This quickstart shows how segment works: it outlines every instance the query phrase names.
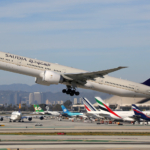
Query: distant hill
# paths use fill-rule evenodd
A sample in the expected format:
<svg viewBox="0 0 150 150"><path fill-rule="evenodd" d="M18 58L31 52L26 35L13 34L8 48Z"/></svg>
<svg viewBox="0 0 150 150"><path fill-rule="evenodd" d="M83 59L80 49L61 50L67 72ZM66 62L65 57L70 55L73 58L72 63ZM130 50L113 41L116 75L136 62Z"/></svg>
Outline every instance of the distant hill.
<svg viewBox="0 0 150 150"><path fill-rule="evenodd" d="M21 92L21 91L30 93L35 92L41 92L45 93L46 97L44 98L47 98L51 101L58 101L62 100L64 101L69 100L73 101L74 98L86 97L87 98L93 103L95 103L94 97L96 96L100 96L102 99L106 99L111 97L112 95L107 94L105 93L89 90L81 89L81 88L77 90L81 93L80 94L79 96L72 96L65 94L62 93L62 89L66 88L66 86L61 84L57 85L46 86L35 84L31 86L30 86L26 84L12 84L10 85L0 85L0 91L6 91Z"/></svg>
<svg viewBox="0 0 150 150"><path fill-rule="evenodd" d="M2 91L3 89L3 91L7 90L14 91L19 91L34 92L47 92L49 91L54 93L59 92L61 92L64 87L65 89L65 85L60 85L62 84L56 85L47 86L36 84L32 85L32 86L25 84L12 84L8 85L0 85L0 90Z"/></svg>

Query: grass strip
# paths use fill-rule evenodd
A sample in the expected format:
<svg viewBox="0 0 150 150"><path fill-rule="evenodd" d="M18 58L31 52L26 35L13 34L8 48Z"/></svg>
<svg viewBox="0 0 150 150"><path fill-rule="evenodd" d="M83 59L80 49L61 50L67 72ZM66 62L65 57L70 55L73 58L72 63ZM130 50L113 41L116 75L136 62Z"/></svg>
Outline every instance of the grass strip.
<svg viewBox="0 0 150 150"><path fill-rule="evenodd" d="M63 134L66 135L82 135L80 136L85 135L94 135L109 136L150 136L150 132L67 132ZM0 135L58 135L57 132L50 133L44 132L39 133L33 132L14 132L8 133L10 132L6 133L8 132L4 133L0 133ZM62 136L61 134L60 136Z"/></svg>

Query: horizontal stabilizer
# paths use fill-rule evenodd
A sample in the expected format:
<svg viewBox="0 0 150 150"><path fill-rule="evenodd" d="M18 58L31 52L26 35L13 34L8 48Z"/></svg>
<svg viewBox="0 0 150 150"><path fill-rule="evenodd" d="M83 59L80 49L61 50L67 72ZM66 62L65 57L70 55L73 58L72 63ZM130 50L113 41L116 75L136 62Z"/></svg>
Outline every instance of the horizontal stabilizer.
<svg viewBox="0 0 150 150"><path fill-rule="evenodd" d="M150 86L150 77L149 79L142 83L143 84L149 86Z"/></svg>

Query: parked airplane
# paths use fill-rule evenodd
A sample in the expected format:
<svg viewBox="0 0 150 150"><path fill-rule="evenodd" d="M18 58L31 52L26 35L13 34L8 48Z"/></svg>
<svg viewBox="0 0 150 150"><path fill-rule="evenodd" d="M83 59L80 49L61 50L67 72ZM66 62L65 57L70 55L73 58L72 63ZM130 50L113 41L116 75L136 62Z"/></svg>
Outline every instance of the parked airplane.
<svg viewBox="0 0 150 150"><path fill-rule="evenodd" d="M24 119L28 119L30 122L32 119L32 117L30 116L22 116L22 113L20 112L21 106L21 104L19 104L19 111L16 111L12 112L12 113L10 117L6 117L9 118L10 122L14 121L13 122L19 121L17 122L22 122L20 121L24 122Z"/></svg>
<svg viewBox="0 0 150 150"><path fill-rule="evenodd" d="M30 76L35 77L35 81L37 84L46 85L48 86L52 84L60 84L58 83L64 84L68 87L67 88L62 90L63 93L70 94L71 96L80 94L76 90L77 87L81 88L94 90L111 94L126 97L135 97L150 98L150 79L141 84L121 79L108 76L106 75L108 74L126 67L121 67L105 70L100 71L90 72L87 71L64 66L57 64L42 61L25 57L19 56L13 54L2 52L0 52L0 69Z"/></svg>
<svg viewBox="0 0 150 150"><path fill-rule="evenodd" d="M148 122L149 120L150 122L150 111L144 111L144 113L134 104L132 104L133 112L134 110L135 117L142 119Z"/></svg>
<svg viewBox="0 0 150 150"><path fill-rule="evenodd" d="M61 105L61 107L63 111L65 116L72 117L76 117L81 116L79 117L87 118L87 116L82 113L77 113L79 112L75 113L77 112L71 112L63 105ZM62 115L63 115L63 114L62 113Z"/></svg>
<svg viewBox="0 0 150 150"><path fill-rule="evenodd" d="M61 114L59 112L55 111L48 111L50 110L45 111L38 105L33 105L34 109L37 114L42 114L42 115L46 114L55 116L59 116Z"/></svg>
<svg viewBox="0 0 150 150"><path fill-rule="evenodd" d="M100 97L95 97L95 99L98 104L100 111L100 115L107 118L116 120L121 121L139 121L135 118L134 117L134 112L132 111L114 111L109 108Z"/></svg>
<svg viewBox="0 0 150 150"><path fill-rule="evenodd" d="M87 115L88 116L92 115L99 118L103 118L104 117L100 116L100 111L97 110L90 102L89 100L88 102L88 99L84 97L82 97L82 100L85 108L87 112L86 116Z"/></svg>

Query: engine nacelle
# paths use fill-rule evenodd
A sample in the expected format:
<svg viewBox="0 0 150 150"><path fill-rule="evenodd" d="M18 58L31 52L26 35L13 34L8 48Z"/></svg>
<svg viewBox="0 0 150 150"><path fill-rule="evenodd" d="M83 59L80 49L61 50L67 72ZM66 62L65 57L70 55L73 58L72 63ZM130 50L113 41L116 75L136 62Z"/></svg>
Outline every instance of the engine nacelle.
<svg viewBox="0 0 150 150"><path fill-rule="evenodd" d="M38 119L43 120L45 118L42 116Z"/></svg>
<svg viewBox="0 0 150 150"><path fill-rule="evenodd" d="M32 117L29 117L28 120L31 121L32 119Z"/></svg>
<svg viewBox="0 0 150 150"><path fill-rule="evenodd" d="M63 77L59 74L56 73L52 71L45 71L40 74L40 78L36 78L36 83L44 85L56 84L64 82L63 81Z"/></svg>
<svg viewBox="0 0 150 150"><path fill-rule="evenodd" d="M42 80L44 79L40 78L35 78L35 83L42 85L44 85L49 86L51 84Z"/></svg>
<svg viewBox="0 0 150 150"><path fill-rule="evenodd" d="M1 117L0 120L3 121L3 117Z"/></svg>

